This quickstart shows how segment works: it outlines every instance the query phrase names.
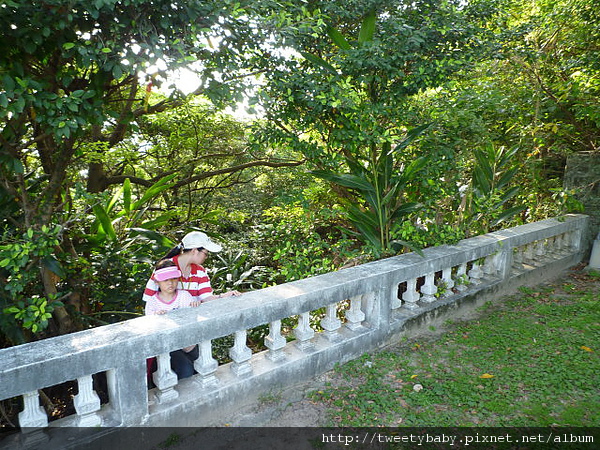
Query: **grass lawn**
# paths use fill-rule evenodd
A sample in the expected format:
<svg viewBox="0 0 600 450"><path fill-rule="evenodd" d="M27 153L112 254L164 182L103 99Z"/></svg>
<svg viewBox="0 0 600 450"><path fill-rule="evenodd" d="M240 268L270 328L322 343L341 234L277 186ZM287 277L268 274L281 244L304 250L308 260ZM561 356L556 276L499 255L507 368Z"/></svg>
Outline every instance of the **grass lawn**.
<svg viewBox="0 0 600 450"><path fill-rule="evenodd" d="M311 393L312 401L328 404L327 426L485 426L490 427L600 426L600 272L574 271L554 283L524 289L502 302L486 305L479 319L448 324L443 333L404 342L376 354L366 354L356 360L336 368L331 382L324 389Z"/></svg>

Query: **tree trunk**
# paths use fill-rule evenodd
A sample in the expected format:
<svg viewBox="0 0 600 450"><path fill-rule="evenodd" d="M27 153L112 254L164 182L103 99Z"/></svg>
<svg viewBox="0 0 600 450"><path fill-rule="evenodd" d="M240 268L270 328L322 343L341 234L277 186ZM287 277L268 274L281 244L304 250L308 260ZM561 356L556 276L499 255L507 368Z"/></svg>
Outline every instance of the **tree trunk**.
<svg viewBox="0 0 600 450"><path fill-rule="evenodd" d="M107 188L106 183L107 177L104 168L103 164L98 162L91 162L88 167L88 171L87 190L90 193L98 193L102 192Z"/></svg>
<svg viewBox="0 0 600 450"><path fill-rule="evenodd" d="M59 332L59 334L67 334L77 330L75 324L65 308L66 307L61 306L55 308L53 311L53 317L57 324ZM57 280L55 274L45 267L41 266L40 270L45 292L47 297L54 296L57 294L56 284Z"/></svg>

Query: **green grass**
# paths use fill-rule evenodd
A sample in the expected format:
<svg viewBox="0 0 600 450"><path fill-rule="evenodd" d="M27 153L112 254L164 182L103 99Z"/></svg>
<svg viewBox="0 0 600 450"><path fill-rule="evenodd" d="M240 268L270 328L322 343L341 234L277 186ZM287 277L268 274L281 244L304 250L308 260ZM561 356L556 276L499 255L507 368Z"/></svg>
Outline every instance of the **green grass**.
<svg viewBox="0 0 600 450"><path fill-rule="evenodd" d="M600 422L600 360L598 356L600 328L600 278L596 272L587 273L577 272L555 283L535 288L525 288L502 303L486 306L479 319L468 322L449 324L450 330L437 337L405 342L376 354L365 354L360 358L337 368L333 380L323 390L312 393L312 400L327 403L329 410L328 426L598 426ZM422 390L414 390L417 384L422 386Z"/></svg>

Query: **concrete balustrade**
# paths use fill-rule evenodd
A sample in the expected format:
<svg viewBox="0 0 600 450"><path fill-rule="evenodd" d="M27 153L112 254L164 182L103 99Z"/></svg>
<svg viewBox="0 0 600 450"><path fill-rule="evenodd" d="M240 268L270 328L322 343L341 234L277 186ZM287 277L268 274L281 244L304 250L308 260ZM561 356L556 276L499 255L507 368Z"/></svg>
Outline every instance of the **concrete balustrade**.
<svg viewBox="0 0 600 450"><path fill-rule="evenodd" d="M0 399L23 397L23 409L18 419L23 432L12 440L22 442L28 431L58 427L85 426L208 426L225 424L229 414L266 393L307 380L344 362L397 341L420 327L439 324L522 286L535 284L558 275L567 268L581 261L587 249L582 248L582 239L588 225L587 215L568 215L560 220L550 219L464 240L456 244L425 249L422 256L410 253L310 278L250 292L163 315L149 316L0 350ZM76 414L49 423L39 399L38 390L68 381L76 381L79 393L74 399ZM169 352L197 344L200 355L194 366L198 374L179 382L169 366ZM212 358L212 341L225 336L234 336L234 343L230 350L231 363L220 365ZM253 354L247 343L248 330L263 324L270 329L264 343L267 350ZM92 385L92 374L106 373L108 402L102 405ZM157 357L157 369L153 376L155 387L148 390L146 379L146 359ZM281 322L291 317L298 323L289 337L285 335Z"/></svg>

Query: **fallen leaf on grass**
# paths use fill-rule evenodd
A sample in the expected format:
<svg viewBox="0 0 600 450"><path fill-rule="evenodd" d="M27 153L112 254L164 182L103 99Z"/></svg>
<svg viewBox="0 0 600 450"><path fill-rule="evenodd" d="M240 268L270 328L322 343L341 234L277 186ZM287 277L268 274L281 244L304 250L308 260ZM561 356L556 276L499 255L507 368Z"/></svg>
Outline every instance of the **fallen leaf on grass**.
<svg viewBox="0 0 600 450"><path fill-rule="evenodd" d="M485 373L481 375L480 378L487 379L493 378L495 376L488 373Z"/></svg>
<svg viewBox="0 0 600 450"><path fill-rule="evenodd" d="M585 351L589 352L593 352L593 349L590 348L586 346L581 346L580 348Z"/></svg>

